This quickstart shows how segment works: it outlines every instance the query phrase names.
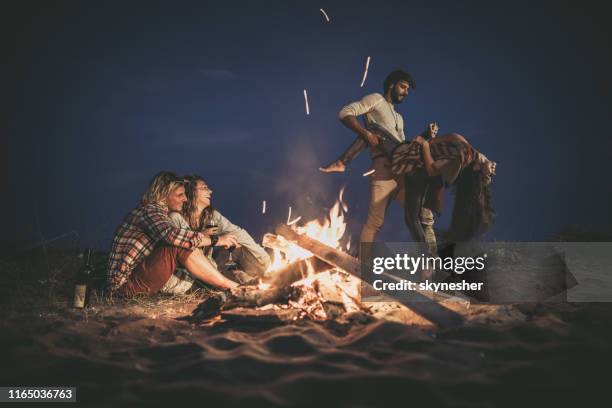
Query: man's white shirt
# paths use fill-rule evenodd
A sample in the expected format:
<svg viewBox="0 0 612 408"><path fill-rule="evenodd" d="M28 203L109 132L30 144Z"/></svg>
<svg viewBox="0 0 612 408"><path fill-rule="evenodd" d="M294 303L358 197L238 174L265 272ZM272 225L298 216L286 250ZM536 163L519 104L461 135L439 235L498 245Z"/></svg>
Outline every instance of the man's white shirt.
<svg viewBox="0 0 612 408"><path fill-rule="evenodd" d="M384 129L400 142L405 141L404 128L404 123L402 115L395 111L393 104L386 101L382 94L377 93L373 93L363 97L362 99L345 106L341 109L338 116L341 120L348 116L358 116L365 115L368 124L376 124Z"/></svg>

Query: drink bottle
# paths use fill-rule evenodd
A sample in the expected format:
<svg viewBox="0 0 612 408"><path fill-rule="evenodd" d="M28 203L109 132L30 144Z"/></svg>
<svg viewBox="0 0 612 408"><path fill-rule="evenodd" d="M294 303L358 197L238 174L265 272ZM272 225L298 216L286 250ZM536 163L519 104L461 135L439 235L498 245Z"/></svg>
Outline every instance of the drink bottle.
<svg viewBox="0 0 612 408"><path fill-rule="evenodd" d="M80 268L75 281L74 294L73 307L81 309L87 305L89 298L90 286L92 277L94 274L91 258L91 249L86 249L84 253L84 265Z"/></svg>

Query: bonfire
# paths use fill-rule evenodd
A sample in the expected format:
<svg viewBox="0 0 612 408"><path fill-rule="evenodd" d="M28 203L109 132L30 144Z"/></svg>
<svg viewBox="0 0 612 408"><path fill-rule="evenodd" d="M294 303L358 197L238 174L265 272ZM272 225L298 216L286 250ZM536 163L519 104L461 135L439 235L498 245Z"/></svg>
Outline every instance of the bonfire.
<svg viewBox="0 0 612 408"><path fill-rule="evenodd" d="M366 302L361 298L364 291L378 295L369 284L360 279L360 261L348 253L351 247L350 238L345 237L347 230L346 216L349 207L343 199L344 187L326 217L300 223L302 217L294 213L290 207L286 223L276 226L274 233L264 234L263 245L271 250L273 263L257 285L245 286L232 290L231 295L206 300L194 312L191 319L199 321L215 316L221 309L223 317L250 316L284 316L286 321L304 318L315 320L362 318L374 315L382 309L407 308L390 298L385 301ZM439 304L436 300L446 301L453 297L440 295L435 300L431 295L423 304L424 295L415 290L412 300L420 301L409 306L415 320L426 320L440 326L460 325L463 317Z"/></svg>
<svg viewBox="0 0 612 408"><path fill-rule="evenodd" d="M337 251L343 254L349 251L351 246L350 238L345 240L347 225L345 220L348 207L343 198L344 188L342 188L336 201L325 218L312 220L302 225L297 223L301 216L291 219L291 207L286 225L277 226L275 233L269 233L264 236L263 245L271 250L273 263L256 289L264 291L276 288L282 294L287 296L289 306L301 312L295 318L306 317L316 320L323 320L337 317L345 313L369 311L359 302L360 280L345 270L327 261L330 255ZM309 250L306 242L310 243L310 250L314 246L319 257Z"/></svg>
<svg viewBox="0 0 612 408"><path fill-rule="evenodd" d="M248 313L247 308L253 308L259 311L250 313L264 314L268 311L290 315L293 320L306 317L315 320L325 320L356 312L368 313L369 309L360 302L360 280L355 275L359 275L359 262L348 254L351 244L350 239L345 239L347 205L343 199L344 188L325 218L300 223L302 217L294 213L290 206L286 223L277 227L275 233L266 233L262 244L272 252L272 263L258 285L244 286L232 291L229 299L206 301L193 314L200 319L204 316L209 316L218 308L226 310L241 307L240 314Z"/></svg>

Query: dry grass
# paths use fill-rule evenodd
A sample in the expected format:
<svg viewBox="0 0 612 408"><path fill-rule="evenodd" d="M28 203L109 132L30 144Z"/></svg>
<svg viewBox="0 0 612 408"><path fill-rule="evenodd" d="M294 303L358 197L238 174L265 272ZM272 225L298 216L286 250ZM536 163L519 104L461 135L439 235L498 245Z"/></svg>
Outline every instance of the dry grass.
<svg viewBox="0 0 612 408"><path fill-rule="evenodd" d="M45 308L60 309L66 307L72 296L72 289L77 270L82 263L82 259L73 251L66 251L48 250L44 252L39 248L34 248L11 259L0 262L0 305L2 309L17 310L38 309Z"/></svg>
<svg viewBox="0 0 612 408"><path fill-rule="evenodd" d="M173 294L159 293L152 295L139 295L129 298L114 297L110 294L99 296L96 292L95 299L91 301L92 305L105 306L103 305L112 306L118 305L137 306L145 308L169 308L201 301L204 298L212 291L205 288L199 288L184 294Z"/></svg>
<svg viewBox="0 0 612 408"><path fill-rule="evenodd" d="M39 247L8 260L0 260L0 314L12 313L25 314L49 314L64 313L77 310L72 307L74 283L77 273L84 260L76 251L64 250L54 250L48 248L44 251ZM197 288L185 294L165 294L161 293L149 296L143 295L125 299L100 290L92 290L89 305L83 310L83 314L96 314L115 309L137 309L146 314L160 315L173 310L183 310L186 306L196 304L213 292L206 288ZM106 264L104 254L95 254L95 268L103 280Z"/></svg>

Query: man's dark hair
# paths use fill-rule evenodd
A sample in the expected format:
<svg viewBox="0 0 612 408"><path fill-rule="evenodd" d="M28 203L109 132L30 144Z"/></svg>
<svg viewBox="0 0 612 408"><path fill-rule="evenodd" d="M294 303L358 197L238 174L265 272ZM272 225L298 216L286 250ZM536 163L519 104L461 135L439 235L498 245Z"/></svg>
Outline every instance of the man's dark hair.
<svg viewBox="0 0 612 408"><path fill-rule="evenodd" d="M410 74L402 70L395 70L388 75L384 81L384 85L383 94L388 91L389 87L393 85L399 81L407 81L411 89L416 89L416 83Z"/></svg>

